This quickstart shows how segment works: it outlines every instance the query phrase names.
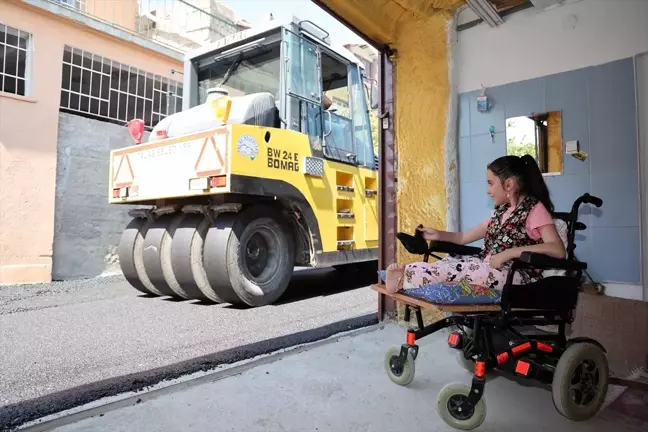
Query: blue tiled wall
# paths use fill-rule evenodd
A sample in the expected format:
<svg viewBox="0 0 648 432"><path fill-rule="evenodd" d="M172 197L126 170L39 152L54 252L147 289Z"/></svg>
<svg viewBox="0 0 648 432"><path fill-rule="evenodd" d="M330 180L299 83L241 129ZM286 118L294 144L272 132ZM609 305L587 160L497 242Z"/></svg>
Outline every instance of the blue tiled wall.
<svg viewBox="0 0 648 432"><path fill-rule="evenodd" d="M492 202L486 194L486 165L494 159L506 154L505 119L535 112L562 110L563 141L578 140L581 150L589 154L587 160L582 162L564 153L564 172L560 175L546 178L556 210L568 212L574 200L583 193L588 192L603 199L604 205L599 209L581 206L581 220L589 229L578 234L576 254L580 259L588 262L590 274L597 280L632 283L640 283L640 253L639 206L634 62L629 58L602 65L487 89L487 94L493 106L488 113L477 112L476 98L482 91L460 94L459 125L460 219L462 229L467 229L484 220L492 209ZM493 140L489 134L489 126L494 126L496 132Z"/></svg>

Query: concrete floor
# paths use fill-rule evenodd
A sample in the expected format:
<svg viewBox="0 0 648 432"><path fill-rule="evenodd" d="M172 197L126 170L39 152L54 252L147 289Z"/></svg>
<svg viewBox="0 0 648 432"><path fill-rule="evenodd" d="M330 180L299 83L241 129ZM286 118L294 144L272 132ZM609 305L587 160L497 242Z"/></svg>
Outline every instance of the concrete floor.
<svg viewBox="0 0 648 432"><path fill-rule="evenodd" d="M446 332L441 332L420 341L421 349L417 362L416 377L408 387L400 387L390 382L383 369L383 355L389 346L403 342L405 338L404 330L390 323L381 328L350 337L344 336L333 342L256 366L252 363L250 368L237 375L204 383L149 399L144 396L140 403L136 403L59 427L56 432L103 431L109 432L130 431L146 432L161 431L231 431L260 432L289 431L301 432L312 431L450 431L436 412L437 392L446 384L453 381L470 384L470 374L459 367L446 343ZM505 378L496 378L486 384L487 419L478 431L586 432L627 431L632 429L612 423L602 414L587 422L575 423L564 418L555 411L549 391L531 387L523 387Z"/></svg>

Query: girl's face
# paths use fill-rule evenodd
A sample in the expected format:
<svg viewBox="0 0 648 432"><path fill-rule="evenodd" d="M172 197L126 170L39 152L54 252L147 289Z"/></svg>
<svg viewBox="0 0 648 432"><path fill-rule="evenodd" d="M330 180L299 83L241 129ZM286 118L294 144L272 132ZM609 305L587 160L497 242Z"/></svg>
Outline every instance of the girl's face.
<svg viewBox="0 0 648 432"><path fill-rule="evenodd" d="M498 206L505 204L508 200L507 196L508 192L506 183L510 183L508 181L504 183L494 174L491 170L487 169L487 180L488 188L487 193L493 200L495 205Z"/></svg>

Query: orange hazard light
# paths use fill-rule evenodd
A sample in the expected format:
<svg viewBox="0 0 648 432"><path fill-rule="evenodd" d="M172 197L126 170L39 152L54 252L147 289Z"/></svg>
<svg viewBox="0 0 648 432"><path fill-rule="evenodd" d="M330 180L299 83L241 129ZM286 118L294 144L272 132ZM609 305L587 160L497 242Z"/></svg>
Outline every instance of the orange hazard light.
<svg viewBox="0 0 648 432"><path fill-rule="evenodd" d="M222 123L226 124L229 118L230 111L232 103L232 99L226 96L222 96L212 101L210 106L213 114L216 119Z"/></svg>
<svg viewBox="0 0 648 432"><path fill-rule="evenodd" d="M141 119L134 119L129 121L127 125L131 136L136 144L141 144L145 128L145 122Z"/></svg>
<svg viewBox="0 0 648 432"><path fill-rule="evenodd" d="M210 187L222 187L226 186L226 176L214 176L216 177L211 177L209 181Z"/></svg>

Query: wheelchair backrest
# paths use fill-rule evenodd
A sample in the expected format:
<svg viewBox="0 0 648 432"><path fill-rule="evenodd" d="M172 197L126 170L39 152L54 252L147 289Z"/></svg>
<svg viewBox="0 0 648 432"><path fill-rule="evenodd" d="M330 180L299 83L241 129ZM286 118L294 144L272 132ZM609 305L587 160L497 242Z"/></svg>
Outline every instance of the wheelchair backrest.
<svg viewBox="0 0 648 432"><path fill-rule="evenodd" d="M569 242L568 238L569 228L568 223L560 218L554 217L553 221L556 227L558 233L562 241L567 253L569 246ZM549 269L542 272L543 277L556 276L564 276L568 273L564 270L554 269Z"/></svg>
<svg viewBox="0 0 648 432"><path fill-rule="evenodd" d="M588 193L585 193L574 201L570 212L553 212L553 220L566 251L566 259L571 260L575 259L574 250L576 249L575 238L576 231L586 230L586 225L578 220L579 207L584 203L588 204L592 204L597 207L601 207L603 202L600 198L593 196ZM564 270L547 270L543 272L543 276L564 276L568 272Z"/></svg>

